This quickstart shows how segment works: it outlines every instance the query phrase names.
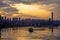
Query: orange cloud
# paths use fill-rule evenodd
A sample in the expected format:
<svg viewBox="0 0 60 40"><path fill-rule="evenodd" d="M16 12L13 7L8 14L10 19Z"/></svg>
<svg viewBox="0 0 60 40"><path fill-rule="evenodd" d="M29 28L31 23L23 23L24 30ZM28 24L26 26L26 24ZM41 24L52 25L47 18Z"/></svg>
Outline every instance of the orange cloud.
<svg viewBox="0 0 60 40"><path fill-rule="evenodd" d="M50 15L51 11L48 11L47 7L42 5L33 4L29 5L24 4L20 3L22 4L18 4L10 5L13 7L19 10L18 12L21 13L30 15L35 16L42 18L50 18Z"/></svg>

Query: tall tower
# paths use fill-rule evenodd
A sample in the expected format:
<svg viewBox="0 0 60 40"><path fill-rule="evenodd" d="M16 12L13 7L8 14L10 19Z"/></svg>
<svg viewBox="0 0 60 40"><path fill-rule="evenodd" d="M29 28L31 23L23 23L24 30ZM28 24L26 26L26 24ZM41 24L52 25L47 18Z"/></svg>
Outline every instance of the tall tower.
<svg viewBox="0 0 60 40"><path fill-rule="evenodd" d="M51 14L51 18L52 22L51 21L52 29L52 33L53 31L53 11Z"/></svg>
<svg viewBox="0 0 60 40"><path fill-rule="evenodd" d="M53 20L53 11L51 14L52 22Z"/></svg>
<svg viewBox="0 0 60 40"><path fill-rule="evenodd" d="M51 27L52 37L53 39L53 30L54 32L53 25L53 11L51 14Z"/></svg>

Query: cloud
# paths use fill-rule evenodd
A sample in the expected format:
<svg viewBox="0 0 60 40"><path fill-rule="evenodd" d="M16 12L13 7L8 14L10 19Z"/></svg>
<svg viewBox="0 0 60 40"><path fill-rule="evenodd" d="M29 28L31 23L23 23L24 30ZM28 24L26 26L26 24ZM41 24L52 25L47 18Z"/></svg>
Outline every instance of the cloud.
<svg viewBox="0 0 60 40"><path fill-rule="evenodd" d="M60 4L59 6L58 4L54 10L54 18L56 19L60 19Z"/></svg>
<svg viewBox="0 0 60 40"><path fill-rule="evenodd" d="M0 2L0 8L5 7L9 7L11 6L2 2Z"/></svg>
<svg viewBox="0 0 60 40"><path fill-rule="evenodd" d="M11 7L9 8L3 9L4 12L11 13L18 13L18 10L15 8Z"/></svg>
<svg viewBox="0 0 60 40"><path fill-rule="evenodd" d="M4 0L0 0L0 14L4 15L9 14L19 13L17 12L19 11L15 8L11 6L10 5L9 3L5 3L5 1ZM7 1L6 0L6 2L7 2Z"/></svg>
<svg viewBox="0 0 60 40"><path fill-rule="evenodd" d="M33 3L51 4L51 3L60 4L60 0L7 0L7 1L5 0L5 2L10 3L12 4L13 3L14 4L14 3L24 3L24 4L32 4ZM4 1L4 0L3 0Z"/></svg>

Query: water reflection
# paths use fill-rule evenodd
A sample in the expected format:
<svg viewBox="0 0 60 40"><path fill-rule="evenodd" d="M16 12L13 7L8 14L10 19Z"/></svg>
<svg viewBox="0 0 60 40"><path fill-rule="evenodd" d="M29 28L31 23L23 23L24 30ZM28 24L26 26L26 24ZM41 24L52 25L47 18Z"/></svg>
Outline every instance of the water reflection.
<svg viewBox="0 0 60 40"><path fill-rule="evenodd" d="M34 30L33 33L31 33L28 31L29 27L20 27L20 28L6 28L6 29L3 29L1 30L1 37L2 39L1 40L46 40L49 39L51 35L51 29L48 28L37 28L37 27L33 27L33 29ZM58 36L60 33L59 31L60 31L60 29L56 29L55 27L54 30L55 32L54 32L54 36ZM58 31L57 31L58 30ZM57 32L57 33L56 33ZM57 34L58 34L58 35ZM59 37L60 37L60 36Z"/></svg>

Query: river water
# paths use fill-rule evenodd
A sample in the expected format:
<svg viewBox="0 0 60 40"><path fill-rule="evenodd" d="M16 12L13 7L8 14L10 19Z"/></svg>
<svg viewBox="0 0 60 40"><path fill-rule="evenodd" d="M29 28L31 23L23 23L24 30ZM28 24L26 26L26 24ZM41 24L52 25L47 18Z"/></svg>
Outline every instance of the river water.
<svg viewBox="0 0 60 40"><path fill-rule="evenodd" d="M15 28L5 28L1 30L1 40L47 40L51 39L50 36L51 38L53 34L53 37L60 37L60 27L54 28L54 31L52 35L51 29L47 28L44 28L32 27L34 31L31 33L27 30L31 27L17 27ZM60 39L56 39L59 40L60 40Z"/></svg>

